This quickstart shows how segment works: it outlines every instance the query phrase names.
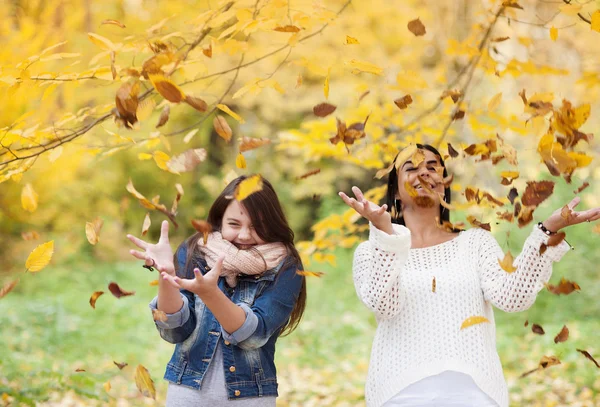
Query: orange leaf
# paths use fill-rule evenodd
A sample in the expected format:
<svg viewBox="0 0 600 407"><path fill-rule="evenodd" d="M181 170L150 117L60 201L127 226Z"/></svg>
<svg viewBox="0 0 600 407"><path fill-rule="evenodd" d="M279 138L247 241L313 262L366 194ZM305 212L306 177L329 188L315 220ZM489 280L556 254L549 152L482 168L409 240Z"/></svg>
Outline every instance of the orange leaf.
<svg viewBox="0 0 600 407"><path fill-rule="evenodd" d="M201 112L205 112L207 110L208 106L206 102L203 99L195 97L188 95L187 94L184 101L195 109Z"/></svg>
<svg viewBox="0 0 600 407"><path fill-rule="evenodd" d="M461 330L474 325L482 323L490 322L488 319L482 316L471 316L464 320L460 328Z"/></svg>
<svg viewBox="0 0 600 407"><path fill-rule="evenodd" d="M165 106L161 112L158 123L157 124L154 128L158 128L166 124L169 119L170 111L170 107L169 105L165 105Z"/></svg>
<svg viewBox="0 0 600 407"><path fill-rule="evenodd" d="M161 94L167 101L174 103L179 103L187 97L184 93L175 83L161 75L150 74L149 77L154 87L160 95Z"/></svg>
<svg viewBox="0 0 600 407"><path fill-rule="evenodd" d="M540 335L544 335L545 333L544 329L539 325L537 324L532 324L532 332L533 332Z"/></svg>
<svg viewBox="0 0 600 407"><path fill-rule="evenodd" d="M567 295L575 291L580 291L580 287L577 283L567 280L563 277L560 282L559 285L555 286L551 284L547 284L547 290L556 295L562 294Z"/></svg>
<svg viewBox="0 0 600 407"><path fill-rule="evenodd" d="M271 143L271 140L267 138L252 138L244 136L244 137L240 138L239 152L241 153L252 150Z"/></svg>
<svg viewBox="0 0 600 407"><path fill-rule="evenodd" d="M313 271L302 270L298 270L297 269L296 274L304 276L319 277L320 277L324 274L323 272Z"/></svg>
<svg viewBox="0 0 600 407"><path fill-rule="evenodd" d="M213 120L213 126L218 135L226 141L229 142L232 137L232 131L229 125L224 117L217 115Z"/></svg>
<svg viewBox="0 0 600 407"><path fill-rule="evenodd" d="M569 337L569 329L564 325L560 332L556 336L554 339L554 343L565 342Z"/></svg>
<svg viewBox="0 0 600 407"><path fill-rule="evenodd" d="M537 206L546 199L553 193L554 185L554 181L527 181L527 187L522 197L521 201L523 205L530 206Z"/></svg>
<svg viewBox="0 0 600 407"><path fill-rule="evenodd" d="M508 273L513 273L517 268L513 266L514 259L509 250L505 255L502 261L498 260L498 262L502 269L504 270Z"/></svg>
<svg viewBox="0 0 600 407"><path fill-rule="evenodd" d="M91 296L89 302L92 308L95 309L96 300L102 295L104 294L104 291L95 291Z"/></svg>
<svg viewBox="0 0 600 407"><path fill-rule="evenodd" d="M212 230L212 225L206 221L202 220L200 220L192 219L191 223L195 230L203 234L203 241L205 246L207 243L208 237L210 232L211 234Z"/></svg>
<svg viewBox="0 0 600 407"><path fill-rule="evenodd" d="M135 294L135 291L126 291L120 288L118 284L114 282L111 282L108 286L109 289L113 295L117 298L119 298L125 296L130 296Z"/></svg>
<svg viewBox="0 0 600 407"><path fill-rule="evenodd" d="M316 116L321 117L325 117L329 115L334 112L337 108L336 106L328 103L322 103L313 107L313 112Z"/></svg>
<svg viewBox="0 0 600 407"><path fill-rule="evenodd" d="M412 96L407 94L401 98L395 99L394 102L398 108L402 109L406 109L413 101Z"/></svg>

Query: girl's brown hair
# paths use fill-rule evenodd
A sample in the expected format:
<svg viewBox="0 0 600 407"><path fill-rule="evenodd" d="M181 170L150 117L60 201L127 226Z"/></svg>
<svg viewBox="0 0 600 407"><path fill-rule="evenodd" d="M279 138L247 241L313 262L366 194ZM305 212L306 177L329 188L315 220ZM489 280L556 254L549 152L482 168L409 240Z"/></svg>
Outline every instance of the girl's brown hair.
<svg viewBox="0 0 600 407"><path fill-rule="evenodd" d="M300 269L302 265L300 256L294 244L294 233L290 227L277 195L271 183L262 177L263 188L248 196L241 203L247 211L258 236L267 243L274 242L281 242L286 246L288 254L286 261L282 268L294 266ZM224 213L234 197L236 189L241 182L252 175L239 177L230 182L216 199L210 208L207 221L211 224L213 231L221 231ZM296 328L300 321L304 312L306 301L306 278L302 276L302 287L289 319L280 332L280 337L289 334ZM196 233L187 240L187 247L186 270L194 257L200 255L198 241L203 237L203 233Z"/></svg>

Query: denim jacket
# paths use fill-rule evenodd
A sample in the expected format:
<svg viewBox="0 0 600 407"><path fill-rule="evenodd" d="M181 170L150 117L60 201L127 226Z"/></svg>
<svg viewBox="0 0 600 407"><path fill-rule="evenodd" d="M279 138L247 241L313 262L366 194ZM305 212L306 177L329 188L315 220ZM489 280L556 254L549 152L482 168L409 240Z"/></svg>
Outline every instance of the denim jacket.
<svg viewBox="0 0 600 407"><path fill-rule="evenodd" d="M162 338L176 346L170 361L167 366L164 378L170 382L198 389L212 359L219 340L223 354L224 369L228 399L235 399L278 395L277 388L276 368L274 363L275 345L281 329L288 320L299 295L304 277L295 272L302 265L294 265L284 268L285 260L276 267L258 276L240 276L236 286L232 288L227 285L224 278L219 279L218 286L231 300L246 312L246 320L236 332L227 333L198 296L186 290L180 290L184 304L181 310L173 314L167 314L166 322L154 321ZM194 278L193 268L198 267L204 275L207 268L204 260L190 266L184 271L187 251L185 242L177 249L176 257L179 265L178 276L186 278ZM157 309L157 296L150 303L150 309Z"/></svg>

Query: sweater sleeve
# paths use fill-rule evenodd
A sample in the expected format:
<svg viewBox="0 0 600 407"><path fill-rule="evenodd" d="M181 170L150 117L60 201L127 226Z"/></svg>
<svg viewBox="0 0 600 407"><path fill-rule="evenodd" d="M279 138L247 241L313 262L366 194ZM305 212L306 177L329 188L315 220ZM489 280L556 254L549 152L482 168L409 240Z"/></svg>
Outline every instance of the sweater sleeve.
<svg viewBox="0 0 600 407"><path fill-rule="evenodd" d="M482 229L474 230L473 244L479 245L474 253L477 257L478 266L483 294L486 301L490 302L496 307L506 312L518 312L526 310L534 304L537 295L549 280L552 273L552 263L559 260L571 248L564 240L558 246L548 247L544 253L540 255L540 247L543 243L547 243L549 237L535 226L533 230L525 242L523 249L512 265L517 269L513 272L509 273L502 269L499 263L504 257L504 253L492 234Z"/></svg>
<svg viewBox="0 0 600 407"><path fill-rule="evenodd" d="M369 240L360 244L355 251L353 265L353 277L356 291L360 300L379 318L392 318L400 311L402 303L400 287L400 274L408 257L411 243L410 231L406 227L399 225L393 225L394 234L390 235L370 224Z"/></svg>

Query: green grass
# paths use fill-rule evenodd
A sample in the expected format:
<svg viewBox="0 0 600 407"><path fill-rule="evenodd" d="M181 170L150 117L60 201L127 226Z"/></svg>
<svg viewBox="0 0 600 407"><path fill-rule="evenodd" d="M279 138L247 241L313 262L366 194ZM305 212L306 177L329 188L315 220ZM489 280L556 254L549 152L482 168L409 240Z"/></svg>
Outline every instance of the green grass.
<svg viewBox="0 0 600 407"><path fill-rule="evenodd" d="M134 263L99 263L89 260L76 264L49 267L37 274L22 275L20 282L10 294L0 300L0 396L16 405L61 405L57 400L68 398L78 400L77 405L163 405L166 387L162 377L173 346L161 340L154 327L147 305L157 290L148 283L158 277ZM600 305L594 296L600 288L596 265L600 259L594 239L590 239L589 226L570 229L567 238L576 249L555 266L552 282L557 283L562 275L581 284L581 292L559 297L543 290L531 310L516 314L496 313L498 348L511 391L512 406L571 405L576 399L589 407L600 401L600 382L597 368L574 349L586 349L600 360L600 348L597 344ZM332 406L364 406L363 391L371 343L376 325L373 317L356 298L351 273L352 251L339 250L337 267L324 266L315 268L327 272L322 278L309 278L308 307L303 321L293 334L280 340L277 352L281 396L277 404L284 406L323 405ZM133 381L133 370L142 363L150 372L157 386L157 402L152 402L140 396ZM563 363L519 380L519 374L535 367L542 355L557 355ZM109 281L116 281L126 290L136 290L135 296L115 298L106 290ZM570 328L571 336L567 342L555 345L552 340L564 324ZM542 325L547 333L543 336L536 335L523 326L525 320ZM530 232L527 228L511 235L511 250L518 252L517 244ZM98 289L106 292L98 299L95 311L89 304L89 296ZM130 363L121 372L112 361ZM113 388L107 393L102 385L109 380ZM86 372L75 372L82 367ZM499 233L498 240L505 244Z"/></svg>

